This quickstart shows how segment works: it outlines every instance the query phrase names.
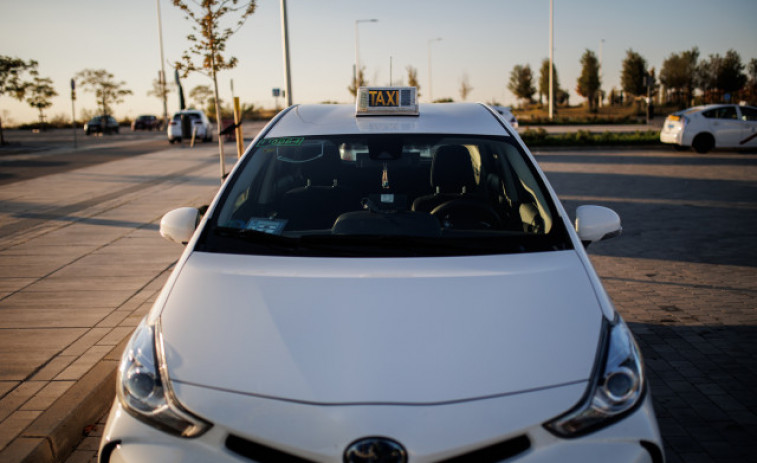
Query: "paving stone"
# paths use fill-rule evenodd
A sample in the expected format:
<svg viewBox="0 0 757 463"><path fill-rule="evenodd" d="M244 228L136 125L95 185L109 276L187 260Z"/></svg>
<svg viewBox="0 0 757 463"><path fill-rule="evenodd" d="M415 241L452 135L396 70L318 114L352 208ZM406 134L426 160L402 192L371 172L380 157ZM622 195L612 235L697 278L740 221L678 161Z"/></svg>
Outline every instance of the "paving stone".
<svg viewBox="0 0 757 463"><path fill-rule="evenodd" d="M24 380L87 331L83 328L50 328L48 329L0 329L0 380Z"/></svg>
<svg viewBox="0 0 757 463"><path fill-rule="evenodd" d="M0 422L0 450L4 449L16 437L35 419L42 413L38 411L16 411Z"/></svg>
<svg viewBox="0 0 757 463"><path fill-rule="evenodd" d="M49 381L56 377L56 376L73 362L78 357L73 355L57 355L47 363L30 378L30 381Z"/></svg>
<svg viewBox="0 0 757 463"><path fill-rule="evenodd" d="M52 381L48 383L30 399L20 407L20 410L25 411L44 411L56 400L62 396L76 381Z"/></svg>
<svg viewBox="0 0 757 463"><path fill-rule="evenodd" d="M73 362L57 376L55 378L56 381L71 380L77 380L85 374L101 359L113 348L110 346L92 346L77 359Z"/></svg>
<svg viewBox="0 0 757 463"><path fill-rule="evenodd" d="M47 384L47 382L41 381L28 381L19 384L0 399L0 422L1 422L10 416Z"/></svg>
<svg viewBox="0 0 757 463"><path fill-rule="evenodd" d="M87 328L95 325L109 315L113 310L109 308L89 308L85 309L77 308L7 308L2 310L0 318L0 329L17 328L74 328L78 327Z"/></svg>
<svg viewBox="0 0 757 463"><path fill-rule="evenodd" d="M82 355L93 346L104 336L110 331L106 328L91 328L74 342L69 345L66 350L60 354L64 356L73 356L77 357Z"/></svg>

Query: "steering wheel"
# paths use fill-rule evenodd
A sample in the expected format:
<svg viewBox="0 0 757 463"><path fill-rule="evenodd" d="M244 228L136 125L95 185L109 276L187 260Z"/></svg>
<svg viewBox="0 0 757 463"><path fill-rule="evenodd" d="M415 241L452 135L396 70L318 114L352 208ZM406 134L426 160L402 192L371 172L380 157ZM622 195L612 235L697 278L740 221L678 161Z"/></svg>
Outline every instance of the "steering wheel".
<svg viewBox="0 0 757 463"><path fill-rule="evenodd" d="M502 219L493 207L485 203L479 201L468 199L455 199L443 203L436 207L431 211L431 215L436 217L441 223L443 228L468 229L494 229L501 228L502 224Z"/></svg>

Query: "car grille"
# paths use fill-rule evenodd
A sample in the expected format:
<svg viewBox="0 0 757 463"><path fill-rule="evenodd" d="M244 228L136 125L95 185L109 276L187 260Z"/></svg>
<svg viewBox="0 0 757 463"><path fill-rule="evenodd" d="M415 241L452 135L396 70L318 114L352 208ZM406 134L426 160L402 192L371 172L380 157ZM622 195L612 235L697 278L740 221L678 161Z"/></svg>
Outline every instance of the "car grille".
<svg viewBox="0 0 757 463"><path fill-rule="evenodd" d="M530 449L531 445L530 440L525 434L472 452L449 459L443 461L443 463L492 463L501 462L518 455Z"/></svg>
<svg viewBox="0 0 757 463"><path fill-rule="evenodd" d="M231 451L241 456L249 459L258 463L313 463L309 460L304 459L292 455L254 442L234 435L229 435L226 440L226 447Z"/></svg>
<svg viewBox="0 0 757 463"><path fill-rule="evenodd" d="M439 463L490 463L501 462L518 455L530 449L531 445L530 440L525 434L469 453L445 460ZM229 435L226 440L226 448L238 455L259 463L312 463L312 461L295 456L263 445L235 435Z"/></svg>

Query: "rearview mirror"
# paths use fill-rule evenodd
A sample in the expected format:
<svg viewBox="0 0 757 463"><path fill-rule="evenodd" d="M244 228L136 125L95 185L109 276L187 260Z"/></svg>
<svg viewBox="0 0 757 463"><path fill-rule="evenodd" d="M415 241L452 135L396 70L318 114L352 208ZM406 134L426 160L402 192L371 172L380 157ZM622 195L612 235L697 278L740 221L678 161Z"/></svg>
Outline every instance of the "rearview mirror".
<svg viewBox="0 0 757 463"><path fill-rule="evenodd" d="M198 209L190 207L182 207L171 211L165 214L162 218L160 224L160 232L161 236L171 241L181 244L187 244L191 238L199 221L201 215Z"/></svg>
<svg viewBox="0 0 757 463"><path fill-rule="evenodd" d="M585 246L595 242L611 238L620 235L622 230L620 218L616 212L611 209L605 207L590 205L584 205L577 208L576 212L575 227L579 237Z"/></svg>

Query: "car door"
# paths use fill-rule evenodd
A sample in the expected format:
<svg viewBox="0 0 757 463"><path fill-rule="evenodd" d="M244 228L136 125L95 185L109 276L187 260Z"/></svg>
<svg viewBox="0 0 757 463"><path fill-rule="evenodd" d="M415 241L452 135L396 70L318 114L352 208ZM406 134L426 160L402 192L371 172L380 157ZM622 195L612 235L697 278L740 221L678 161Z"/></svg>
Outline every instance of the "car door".
<svg viewBox="0 0 757 463"><path fill-rule="evenodd" d="M731 105L718 107L703 112L703 116L708 120L712 134L714 135L716 142L716 148L740 147L739 142L743 139L742 135L744 128L744 123L739 118L736 107Z"/></svg>
<svg viewBox="0 0 757 463"><path fill-rule="evenodd" d="M739 108L741 115L741 119L744 128L742 133L742 137L739 143L740 147L749 148L753 148L757 147L757 108L748 106L743 106Z"/></svg>

